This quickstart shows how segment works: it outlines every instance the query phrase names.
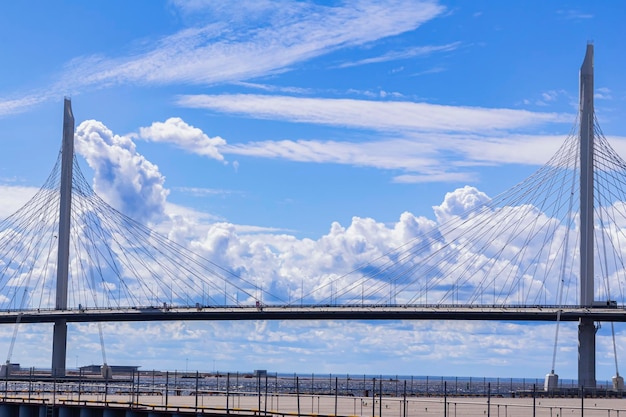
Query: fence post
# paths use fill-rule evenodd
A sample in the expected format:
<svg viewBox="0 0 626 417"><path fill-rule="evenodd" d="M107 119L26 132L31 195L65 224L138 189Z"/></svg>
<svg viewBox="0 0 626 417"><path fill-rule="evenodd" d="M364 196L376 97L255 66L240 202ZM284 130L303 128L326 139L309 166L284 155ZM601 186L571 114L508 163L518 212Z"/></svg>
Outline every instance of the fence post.
<svg viewBox="0 0 626 417"><path fill-rule="evenodd" d="M134 403L134 385L135 379L134 370L132 370L131 373L130 395L130 407L132 410Z"/></svg>
<svg viewBox="0 0 626 417"><path fill-rule="evenodd" d="M29 371L29 385L28 394L28 398L29 404L31 399L32 385L32 381L34 369L32 366Z"/></svg>
<svg viewBox="0 0 626 417"><path fill-rule="evenodd" d="M581 395L581 417L584 417L584 386L581 386L581 391L580 389Z"/></svg>
<svg viewBox="0 0 626 417"><path fill-rule="evenodd" d="M166 371L166 375L165 392L165 405L166 409L168 408L169 390L169 371Z"/></svg>
<svg viewBox="0 0 626 417"><path fill-rule="evenodd" d="M81 390L82 375L82 371L79 367L79 373L78 390L78 402L80 403L81 398L81 394L82 388Z"/></svg>
<svg viewBox="0 0 626 417"><path fill-rule="evenodd" d="M490 417L490 407L491 393L491 389L490 382L488 383L487 392L487 417Z"/></svg>
<svg viewBox="0 0 626 417"><path fill-rule="evenodd" d="M257 372L257 386L258 406L258 412L260 415L261 411L261 379L260 372Z"/></svg>
<svg viewBox="0 0 626 417"><path fill-rule="evenodd" d="M382 374L381 377L379 381L379 416L382 417L382 400L383 396L382 387Z"/></svg>
<svg viewBox="0 0 626 417"><path fill-rule="evenodd" d="M337 416L338 400L338 379L339 378L335 377L335 398L334 411L334 415Z"/></svg>
<svg viewBox="0 0 626 417"><path fill-rule="evenodd" d="M447 412L447 381L444 381L444 417L447 417L448 413Z"/></svg>
<svg viewBox="0 0 626 417"><path fill-rule="evenodd" d="M297 403L297 414L299 417L301 413L300 404L300 398L299 381L299 377L296 377L296 385Z"/></svg>
<svg viewBox="0 0 626 417"><path fill-rule="evenodd" d="M140 382L141 384L140 373L138 369L137 370L137 382L136 386L137 390L136 397L137 406L139 406L140 400Z"/></svg>
<svg viewBox="0 0 626 417"><path fill-rule="evenodd" d="M230 395L230 373L227 373L226 395L226 411L227 415L230 414L230 403L229 399ZM196 401L197 403L197 398Z"/></svg>
<svg viewBox="0 0 626 417"><path fill-rule="evenodd" d="M268 384L268 376L266 372L265 375L265 399L264 410L264 414L267 415L267 410Z"/></svg>
<svg viewBox="0 0 626 417"><path fill-rule="evenodd" d="M10 365L8 361L7 362L5 369L5 373L4 392L4 400L6 403L7 398L8 384L8 378L10 367Z"/></svg>
<svg viewBox="0 0 626 417"><path fill-rule="evenodd" d="M198 409L198 401L199 381L199 373L200 372L196 371L195 391L195 411L197 415ZM228 395L227 397L227 415L228 413Z"/></svg>
<svg viewBox="0 0 626 417"><path fill-rule="evenodd" d="M403 397L403 417L408 417L406 416L407 412L407 382L405 378L404 382Z"/></svg>
<svg viewBox="0 0 626 417"><path fill-rule="evenodd" d="M373 378L372 383L373 383L372 388L372 417L375 417L375 407L376 389L376 378Z"/></svg>
<svg viewBox="0 0 626 417"><path fill-rule="evenodd" d="M107 378L105 378L105 387L104 400L105 404L107 403L108 387L108 383L109 379Z"/></svg>

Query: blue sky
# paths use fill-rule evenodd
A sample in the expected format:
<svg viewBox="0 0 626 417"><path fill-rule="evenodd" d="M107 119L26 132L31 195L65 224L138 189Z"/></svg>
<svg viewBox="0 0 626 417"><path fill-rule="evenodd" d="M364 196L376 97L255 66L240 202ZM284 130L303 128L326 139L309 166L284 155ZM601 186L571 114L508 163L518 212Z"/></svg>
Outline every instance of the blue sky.
<svg viewBox="0 0 626 417"><path fill-rule="evenodd" d="M42 1L4 2L0 6L0 144L1 217L11 214L44 182L60 147L63 96L71 96L77 124L77 148L84 170L103 199L143 222L156 222L154 212L165 212L170 219L167 232L209 245L219 238L229 242L235 257L251 247L274 248L286 255L277 262L250 251L258 271L281 269L299 272L287 259L338 246L356 235L376 244L387 231L400 245L402 238L393 234L413 218L434 220L433 206L441 205L447 192L461 195L468 184L492 197L517 183L547 161L572 128L577 110L579 70L588 40L595 42L596 110L604 132L618 151L626 155L626 127L621 116L626 109L625 4L611 2L433 1L385 1L329 2L241 1L236 6L214 1ZM506 323L219 323L168 323L144 325L106 325L109 362L175 369L220 367L229 370L266 369L279 371L542 377L550 368L553 326ZM69 364L99 362L97 327L84 325L70 328ZM565 377L576 377L576 328L565 324L557 369ZM14 361L49 367L49 345L41 343L15 354ZM609 378L614 373L608 336L600 334L598 378ZM44 325L20 331L18 343L51 339L51 331ZM146 201L141 209L127 205L139 195ZM5 327L0 335L9 339L13 328Z"/></svg>

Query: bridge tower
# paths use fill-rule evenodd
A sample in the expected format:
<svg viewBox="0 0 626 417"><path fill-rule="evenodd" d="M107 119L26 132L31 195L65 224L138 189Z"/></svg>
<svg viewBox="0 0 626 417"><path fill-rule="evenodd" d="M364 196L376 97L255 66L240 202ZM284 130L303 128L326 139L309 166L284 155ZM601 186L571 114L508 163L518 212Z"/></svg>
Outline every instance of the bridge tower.
<svg viewBox="0 0 626 417"><path fill-rule="evenodd" d="M591 307L594 302L594 160L594 79L593 44L588 43L586 53L580 72L580 101L579 105L580 127L580 267L580 306ZM578 379L580 387L596 387L595 362L595 351L596 327L594 321L588 318L581 318L578 327Z"/></svg>
<svg viewBox="0 0 626 417"><path fill-rule="evenodd" d="M58 253L55 309L60 310L67 310L69 262L72 184L74 149L74 127L75 123L69 98L64 98L63 134L60 193L60 209L58 240ZM58 319L54 321L53 336L52 359L52 375L56 377L64 377L66 373L67 320L63 319Z"/></svg>

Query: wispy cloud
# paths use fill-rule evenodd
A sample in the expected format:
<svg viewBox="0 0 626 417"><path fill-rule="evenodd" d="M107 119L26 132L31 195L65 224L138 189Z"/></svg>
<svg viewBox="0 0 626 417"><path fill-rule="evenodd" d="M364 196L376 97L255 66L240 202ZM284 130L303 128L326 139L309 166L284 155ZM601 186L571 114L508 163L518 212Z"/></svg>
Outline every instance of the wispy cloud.
<svg viewBox="0 0 626 417"><path fill-rule="evenodd" d="M144 85L192 84L212 85L245 81L290 70L293 66L334 51L362 45L412 30L443 13L445 8L430 0L416 1L404 0L362 1L355 5L326 6L305 2L242 2L237 8L219 7L214 3L199 0L187 3L176 1L172 3L189 15L195 14L193 25L158 40L146 41L142 50L118 56L93 55L76 57L67 63L58 80L44 90L18 98L0 98L0 116L22 111L52 97L58 97L70 91L75 95L88 88L105 88L121 84ZM237 19L216 19L214 12L237 14ZM263 25L254 25L245 19L258 19ZM208 13L197 13L204 10Z"/></svg>
<svg viewBox="0 0 626 417"><path fill-rule="evenodd" d="M278 92L296 94L310 94L314 92L313 89L289 86L280 86L268 84L241 81L239 82L235 82L232 84L252 89L260 90L270 92Z"/></svg>
<svg viewBox="0 0 626 417"><path fill-rule="evenodd" d="M406 173L394 177L393 181L407 183L434 182L473 181L477 178L468 168L474 166L492 166L506 164L517 164L540 165L546 162L546 157L554 153L564 140L563 136L517 135L490 136L438 134L423 134L404 139L392 139L355 143L347 142L304 140L291 141L287 140L255 142L224 146L223 153L250 156L261 158L270 158L312 163L327 163L376 168L386 170L400 170Z"/></svg>
<svg viewBox="0 0 626 417"><path fill-rule="evenodd" d="M153 140L157 136L159 142L168 143L193 153L214 159L223 160L223 155L235 155L257 158L278 159L308 163L333 164L367 167L385 170L399 170L405 172L393 178L394 182L434 182L471 181L477 179L467 167L490 165L517 164L539 165L546 162L545 158L556 150L564 138L560 136L536 135L523 135L499 131L475 132L419 132L412 128L405 129L389 128L395 132L385 134L382 139L379 132L373 134L372 139L358 142L330 140L269 140L230 144L224 139L214 140L199 129L191 127L181 119L176 119L176 123L153 123L150 128L139 128L140 134L131 134L125 139L138 138ZM197 196L218 195L226 192L220 190L211 190L180 187L179 191Z"/></svg>
<svg viewBox="0 0 626 417"><path fill-rule="evenodd" d="M244 24L233 27L222 23L215 23L185 29L163 39L146 52L134 56L112 58L97 56L77 58L69 65L66 77L84 84L102 85L124 83L141 83L152 84L185 83L210 84L246 80L286 70L295 64L343 48L356 46L414 29L443 12L444 8L430 1L419 2L396 0L381 2L365 1L354 7L349 5L336 7L315 5L310 3L288 3L265 11L266 27L248 27ZM278 13L282 19L273 19L271 15Z"/></svg>
<svg viewBox="0 0 626 417"><path fill-rule="evenodd" d="M196 197L216 196L231 195L237 193L229 190L215 189L209 188L187 187L174 187L173 190L187 194Z"/></svg>
<svg viewBox="0 0 626 417"><path fill-rule="evenodd" d="M22 112L32 107L45 101L50 98L50 95L44 94L36 94L32 95L27 95L20 98L10 99L12 98L0 98L0 116L3 116Z"/></svg>
<svg viewBox="0 0 626 417"><path fill-rule="evenodd" d="M208 109L222 112L239 114L262 119L284 120L293 122L320 124L390 131L431 131L482 132L503 129L516 129L550 123L570 122L574 119L570 115L555 113L541 113L519 110L437 105L425 103L390 101L369 101L346 99L304 98L285 96L253 95L188 95L179 97L177 101L180 106L194 108Z"/></svg>
<svg viewBox="0 0 626 417"><path fill-rule="evenodd" d="M573 20L590 19L594 17L594 15L590 13L586 13L579 10L573 9L568 9L566 10L558 10L557 13L561 18L569 20Z"/></svg>
<svg viewBox="0 0 626 417"><path fill-rule="evenodd" d="M424 75L440 73L446 71L446 68L442 67L435 67L428 69L411 74L414 76L420 76Z"/></svg>
<svg viewBox="0 0 626 417"><path fill-rule="evenodd" d="M403 59L415 58L415 57L428 55L437 52L445 52L457 49L461 45L460 41L443 45L423 46L410 48L400 51L392 51L379 56L365 59L353 62L348 62L340 65L339 67L343 68L369 64L393 61Z"/></svg>
<svg viewBox="0 0 626 417"><path fill-rule="evenodd" d="M449 182L473 182L477 180L477 176L475 173L467 172L433 172L426 174L410 174L400 175L393 178L393 182L400 183L418 183Z"/></svg>
<svg viewBox="0 0 626 417"><path fill-rule="evenodd" d="M596 89L594 96L594 98L599 99L610 100L614 97L612 97L612 92L609 88L603 87L601 87Z"/></svg>

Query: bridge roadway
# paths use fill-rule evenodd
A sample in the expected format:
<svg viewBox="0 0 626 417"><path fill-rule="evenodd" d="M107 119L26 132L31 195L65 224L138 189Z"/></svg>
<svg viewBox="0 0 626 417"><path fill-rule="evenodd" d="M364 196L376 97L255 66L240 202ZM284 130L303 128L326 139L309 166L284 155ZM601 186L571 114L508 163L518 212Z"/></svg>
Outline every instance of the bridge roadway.
<svg viewBox="0 0 626 417"><path fill-rule="evenodd" d="M588 307L574 306L531 306L507 305L366 305L279 305L247 306L214 306L173 307L165 305L158 307L108 308L87 308L64 310L5 310L0 313L0 323L17 323L37 323L54 322L60 319L70 322L122 322L192 320L217 321L242 320L477 320L500 321L556 321L560 311L560 321L577 321L582 318L589 318L597 322L626 322L626 307L613 305Z"/></svg>

